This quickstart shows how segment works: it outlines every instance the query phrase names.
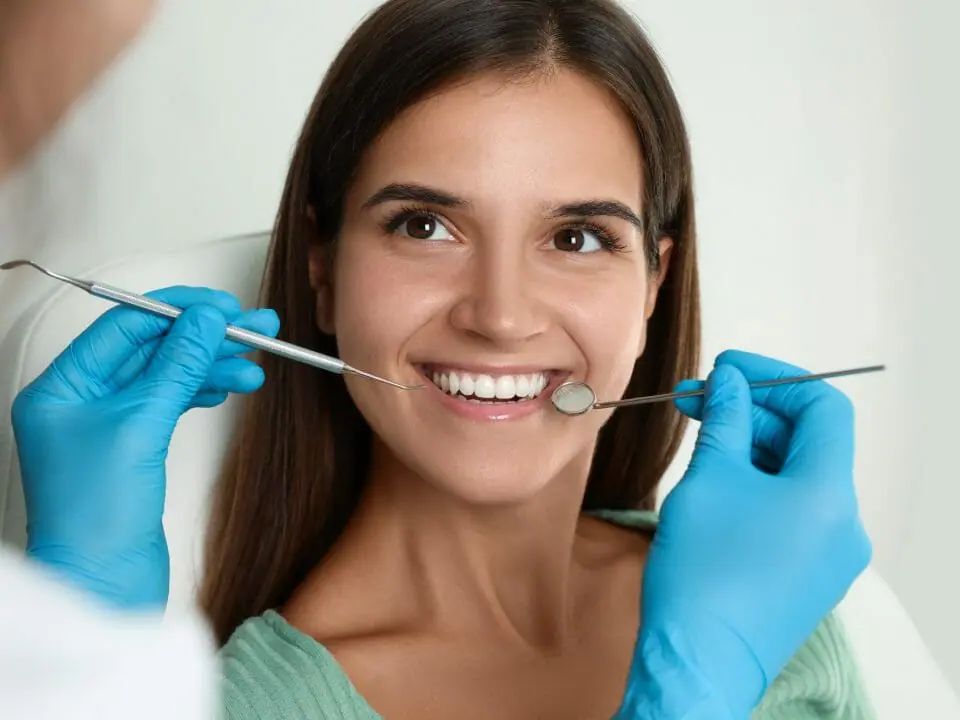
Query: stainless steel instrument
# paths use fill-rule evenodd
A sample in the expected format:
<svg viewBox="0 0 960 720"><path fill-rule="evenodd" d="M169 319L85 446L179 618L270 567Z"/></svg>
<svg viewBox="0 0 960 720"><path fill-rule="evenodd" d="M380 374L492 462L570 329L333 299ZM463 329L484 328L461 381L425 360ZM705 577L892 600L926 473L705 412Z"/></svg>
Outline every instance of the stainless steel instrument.
<svg viewBox="0 0 960 720"><path fill-rule="evenodd" d="M336 358L235 326L227 325L226 338L240 344L312 366L336 374L353 374L403 390L422 389L424 385L406 385L357 369ZM0 264L0 270L10 270L21 267L31 267L54 279L76 287L94 296L120 304L138 308L156 315L174 319L182 313L182 309L141 295L105 284L71 277L54 272L30 260L19 259Z"/></svg>

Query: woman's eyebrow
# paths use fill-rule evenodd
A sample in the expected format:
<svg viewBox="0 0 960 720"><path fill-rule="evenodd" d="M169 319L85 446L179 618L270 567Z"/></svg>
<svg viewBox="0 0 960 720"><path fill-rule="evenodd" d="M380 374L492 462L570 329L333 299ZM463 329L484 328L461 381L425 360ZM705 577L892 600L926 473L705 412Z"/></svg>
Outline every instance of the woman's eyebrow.
<svg viewBox="0 0 960 720"><path fill-rule="evenodd" d="M632 224L642 232L644 228L642 219L632 210L621 202L612 200L588 200L563 205L554 209L551 214L552 218L575 217L597 217L604 216L620 218Z"/></svg>
<svg viewBox="0 0 960 720"><path fill-rule="evenodd" d="M366 200L363 206L364 210L392 201L406 201L452 208L466 208L472 205L469 201L438 189L415 183L393 183L383 187ZM576 217L596 217L605 216L621 218L643 230L643 222L639 216L623 203L613 200L586 200L564 204L553 209L549 215L553 218Z"/></svg>
<svg viewBox="0 0 960 720"><path fill-rule="evenodd" d="M467 207L471 204L463 199L442 191L423 185L407 183L398 184L396 183L387 185L379 190L363 204L363 209L368 209L377 205L392 201L399 201L416 202L444 207L457 208Z"/></svg>

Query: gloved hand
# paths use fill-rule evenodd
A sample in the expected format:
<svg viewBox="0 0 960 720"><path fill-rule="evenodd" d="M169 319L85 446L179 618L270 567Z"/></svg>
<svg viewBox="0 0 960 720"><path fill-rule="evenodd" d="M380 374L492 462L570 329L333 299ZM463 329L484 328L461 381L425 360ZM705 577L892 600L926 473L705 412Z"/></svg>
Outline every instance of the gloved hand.
<svg viewBox="0 0 960 720"><path fill-rule="evenodd" d="M689 468L664 503L647 562L642 590L641 625L625 700L617 717L622 720L721 719L746 719L777 675L839 602L871 558L871 546L860 520L853 482L854 428L852 405L842 393L820 380L750 391L747 382L804 374L801 370L770 359L741 352L727 352L719 356L706 384L706 397L677 401L680 411L703 422ZM688 380L677 388L680 392L703 386Z"/></svg>
<svg viewBox="0 0 960 720"><path fill-rule="evenodd" d="M217 406L231 393L250 393L264 382L263 370L248 359L234 356L251 352L250 348L224 340L226 322L274 337L280 324L273 310L242 312L239 300L224 292L200 288L174 287L148 295L186 310L175 322L131 308L119 307L109 310L68 346L52 365L18 395L13 404L12 417L24 488L27 514L28 555L112 605L137 610L158 609L166 604L169 588L169 557L162 524L166 484L165 463L169 444L179 417L192 408Z"/></svg>

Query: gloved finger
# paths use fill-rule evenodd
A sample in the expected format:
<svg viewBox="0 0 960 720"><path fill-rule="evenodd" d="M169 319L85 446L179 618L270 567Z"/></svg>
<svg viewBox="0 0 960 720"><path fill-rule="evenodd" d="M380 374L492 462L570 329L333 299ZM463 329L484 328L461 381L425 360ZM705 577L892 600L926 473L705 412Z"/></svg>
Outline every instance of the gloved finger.
<svg viewBox="0 0 960 720"><path fill-rule="evenodd" d="M703 395L682 398L674 399L674 406L682 413L689 418L698 421L702 421L702 416L704 401ZM696 380L690 379L681 381L674 389L674 392L683 392L702 391L705 387L705 382L701 380Z"/></svg>
<svg viewBox="0 0 960 720"><path fill-rule="evenodd" d="M38 391L70 399L86 400L101 397L114 391L113 375L147 343L161 337L171 327L171 320L134 308L120 306L107 311L96 320L63 351L32 385ZM239 301L228 293L212 289L177 286L149 293L146 296L180 307L188 307L201 303L216 307L227 320L234 318L241 310Z"/></svg>
<svg viewBox="0 0 960 720"><path fill-rule="evenodd" d="M749 383L767 380L808 374L808 372L798 367L756 354L735 350L727 350L717 356L714 363L714 369L723 365L732 365L740 370ZM688 417L698 419L702 411L702 396L674 400L677 408ZM777 409L766 401L772 388L758 388L750 390L754 402L773 410ZM698 380L684 380L675 387L675 392L682 392L703 389L704 383ZM791 385L778 386L782 388L792 387Z"/></svg>
<svg viewBox="0 0 960 720"><path fill-rule="evenodd" d="M204 385L211 368L216 360L216 354L225 336L226 322L224 316L215 308L205 305L188 307L175 323L151 359L142 376L142 384L154 400L161 403L172 403L179 412L184 412Z"/></svg>
<svg viewBox="0 0 960 720"><path fill-rule="evenodd" d="M790 451L793 429L792 425L785 419L761 406L753 405L752 412L752 449L765 459L764 464L766 469L774 468L778 471L783 466Z"/></svg>
<svg viewBox="0 0 960 720"><path fill-rule="evenodd" d="M152 358L163 338L161 337L144 344L123 363L113 376L110 387L116 390L126 387L142 373ZM264 309L254 309L239 314L230 324L269 336L275 337L279 330L279 319L274 310ZM241 344L225 340L217 350L217 358L220 359L251 352L251 348Z"/></svg>
<svg viewBox="0 0 960 720"><path fill-rule="evenodd" d="M754 402L782 417L793 425L790 448L784 463L783 472L808 477L846 477L852 472L854 444L853 406L844 394L824 381L810 381L752 390ZM717 357L717 366L728 365L738 367L750 381L807 374L803 369L772 359L739 351L728 351Z"/></svg>
<svg viewBox="0 0 960 720"><path fill-rule="evenodd" d="M214 392L236 393L241 394L252 393L261 387L266 379L262 368L253 361L243 358L228 358L214 363L207 376L205 384L200 393Z"/></svg>
<svg viewBox="0 0 960 720"><path fill-rule="evenodd" d="M271 309L255 309L242 313L236 320L231 322L232 325L271 337L276 337L280 328L280 321L276 312ZM226 340L221 346L218 352L218 358L223 358L255 352L255 349L237 342Z"/></svg>
<svg viewBox="0 0 960 720"><path fill-rule="evenodd" d="M821 396L810 402L795 423L788 454L784 463L783 473L802 478L848 478L852 487L854 459L854 411L852 403L843 393L836 391Z"/></svg>
<svg viewBox="0 0 960 720"><path fill-rule="evenodd" d="M694 451L694 455L712 451L731 453L736 457L746 460L750 458L752 439L752 405L748 384L742 374L733 366L721 366L714 369L707 378L702 414L702 422Z"/></svg>
<svg viewBox="0 0 960 720"><path fill-rule="evenodd" d="M771 387L752 389L752 395L754 402L794 422L810 403L829 394L840 392L823 381L808 381L800 383L779 385ZM741 371L750 383L809 374L807 370L770 358L742 351L730 350L722 353L716 358L715 367L723 365L732 365Z"/></svg>
<svg viewBox="0 0 960 720"><path fill-rule="evenodd" d="M226 392L208 391L210 392L199 392L191 401L188 409L208 409L216 407L224 403L227 399L229 394Z"/></svg>
<svg viewBox="0 0 960 720"><path fill-rule="evenodd" d="M762 469L777 471L781 468L788 454L793 429L790 423L775 413L754 403L751 409L752 450L754 458L762 458ZM699 421L703 419L704 396L693 396L685 398L680 398L674 401L679 410L689 418ZM675 391L680 392L703 390L705 382L698 380L685 380L678 384Z"/></svg>

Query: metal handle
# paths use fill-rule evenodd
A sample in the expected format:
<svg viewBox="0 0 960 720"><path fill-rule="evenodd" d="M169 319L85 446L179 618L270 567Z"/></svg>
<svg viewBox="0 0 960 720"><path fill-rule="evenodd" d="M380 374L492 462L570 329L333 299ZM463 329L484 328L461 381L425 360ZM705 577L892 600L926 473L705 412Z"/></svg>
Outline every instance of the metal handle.
<svg viewBox="0 0 960 720"><path fill-rule="evenodd" d="M876 372L885 370L885 364L869 366L807 375L782 377L774 379L754 382L748 386L752 389L756 389L786 384L791 384L846 376L865 373ZM595 403L593 409L605 409L646 404L703 395L706 390L700 390L662 394L622 400L601 402Z"/></svg>
<svg viewBox="0 0 960 720"><path fill-rule="evenodd" d="M342 360L309 350L283 341L232 325L227 325L226 337L231 340L250 347L304 363L337 374L342 374L347 366ZM183 310L172 305L108 285L99 283L91 283L89 292L101 298L136 307L160 316L175 319L181 315Z"/></svg>

